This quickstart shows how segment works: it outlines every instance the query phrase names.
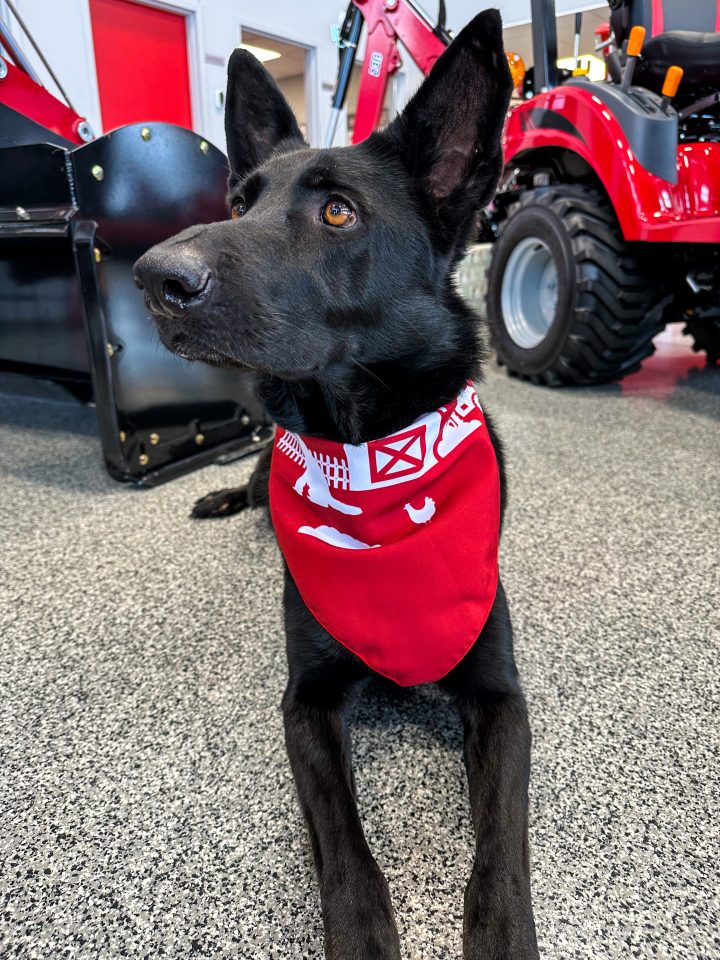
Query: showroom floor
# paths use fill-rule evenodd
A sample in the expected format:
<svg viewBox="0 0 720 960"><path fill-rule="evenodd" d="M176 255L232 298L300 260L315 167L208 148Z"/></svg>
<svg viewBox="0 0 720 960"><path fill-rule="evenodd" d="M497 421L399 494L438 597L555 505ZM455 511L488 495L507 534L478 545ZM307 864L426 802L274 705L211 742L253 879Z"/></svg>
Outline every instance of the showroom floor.
<svg viewBox="0 0 720 960"><path fill-rule="evenodd" d="M284 751L279 703L285 678L278 555L265 519L255 513L203 524L187 518L193 500L213 488L242 481L252 463L212 467L148 492L125 488L108 479L101 465L92 412L66 402L23 398L13 377L0 383L0 542L0 955L18 958L320 958L318 901L305 837ZM617 958L718 960L720 953L718 887L720 787L718 565L720 370L705 370L676 333L664 336L661 354L621 386L552 392L509 379L493 367L481 395L495 413L509 452L511 503L502 556L534 731L531 825L535 906L542 956L554 960ZM458 725L445 699L430 689L401 693L370 687L353 714L356 772L369 841L390 881L406 958L460 958L463 889L470 865L471 835Z"/></svg>

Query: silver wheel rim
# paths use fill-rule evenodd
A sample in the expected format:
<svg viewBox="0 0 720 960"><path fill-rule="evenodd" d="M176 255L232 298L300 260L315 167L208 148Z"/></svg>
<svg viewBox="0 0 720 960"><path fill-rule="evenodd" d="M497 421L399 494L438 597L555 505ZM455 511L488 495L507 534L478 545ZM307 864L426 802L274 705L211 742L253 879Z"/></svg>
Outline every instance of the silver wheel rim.
<svg viewBox="0 0 720 960"><path fill-rule="evenodd" d="M527 237L519 242L509 257L503 274L501 292L501 308L504 322L509 336L521 348L530 349L539 345L545 338L555 318L558 296L558 274L556 264L548 246L537 237Z"/></svg>

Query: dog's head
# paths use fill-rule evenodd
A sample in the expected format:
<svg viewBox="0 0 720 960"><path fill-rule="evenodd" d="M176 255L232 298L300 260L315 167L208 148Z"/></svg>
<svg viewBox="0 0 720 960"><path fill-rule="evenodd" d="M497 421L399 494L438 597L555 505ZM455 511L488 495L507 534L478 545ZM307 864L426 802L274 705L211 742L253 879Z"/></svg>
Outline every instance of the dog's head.
<svg viewBox="0 0 720 960"><path fill-rule="evenodd" d="M469 237L478 211L491 199L501 168L501 132L511 90L511 79L503 50L500 15L495 10L479 14L453 41L401 115L382 132L353 147L311 150L304 142L293 113L267 71L249 53L237 49L229 60L226 127L230 166L229 201L231 220L192 227L153 248L136 263L135 274L165 346L180 355L221 365L246 367L291 380L340 374L351 364L367 366L426 352L449 334L443 328L443 316L450 292L450 274Z"/></svg>

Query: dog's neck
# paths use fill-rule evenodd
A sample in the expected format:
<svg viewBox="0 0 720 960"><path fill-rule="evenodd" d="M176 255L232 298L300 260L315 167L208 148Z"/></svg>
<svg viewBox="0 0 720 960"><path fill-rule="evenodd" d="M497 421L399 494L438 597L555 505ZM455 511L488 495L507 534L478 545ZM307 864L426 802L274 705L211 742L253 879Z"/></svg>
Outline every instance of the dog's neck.
<svg viewBox="0 0 720 960"><path fill-rule="evenodd" d="M479 376L479 350L468 348L467 342L463 350L439 363L437 357L429 367L427 355L413 364L387 364L370 367L330 370L324 379L289 382L272 376L260 379L259 393L271 417L284 428L297 433L355 445L393 433L407 426L420 416L450 402L467 382Z"/></svg>

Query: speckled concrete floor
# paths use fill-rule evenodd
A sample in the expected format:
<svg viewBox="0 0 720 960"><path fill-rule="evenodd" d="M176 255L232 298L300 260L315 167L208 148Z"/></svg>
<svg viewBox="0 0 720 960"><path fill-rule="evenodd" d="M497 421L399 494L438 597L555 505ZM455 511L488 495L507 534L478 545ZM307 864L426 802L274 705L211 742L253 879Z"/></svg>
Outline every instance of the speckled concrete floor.
<svg viewBox="0 0 720 960"><path fill-rule="evenodd" d="M203 525L189 520L188 507L203 492L242 480L252 464L212 467L147 493L121 487L102 472L92 413L71 404L0 397L0 617L0 955L19 958L320 958L318 897L285 754L278 706L285 680L278 555L265 521L255 514ZM552 392L513 381L492 369L482 396L495 412L509 451L512 500L502 557L535 735L532 792L533 875L539 940L544 958L706 960L720 959L718 885L720 789L718 569L720 371L702 371L683 343L669 340L663 354L621 388ZM429 690L400 693L370 688L355 711L353 726L361 808L371 844L391 883L406 959L460 958L461 903L470 862L471 836L457 722L443 698Z"/></svg>

